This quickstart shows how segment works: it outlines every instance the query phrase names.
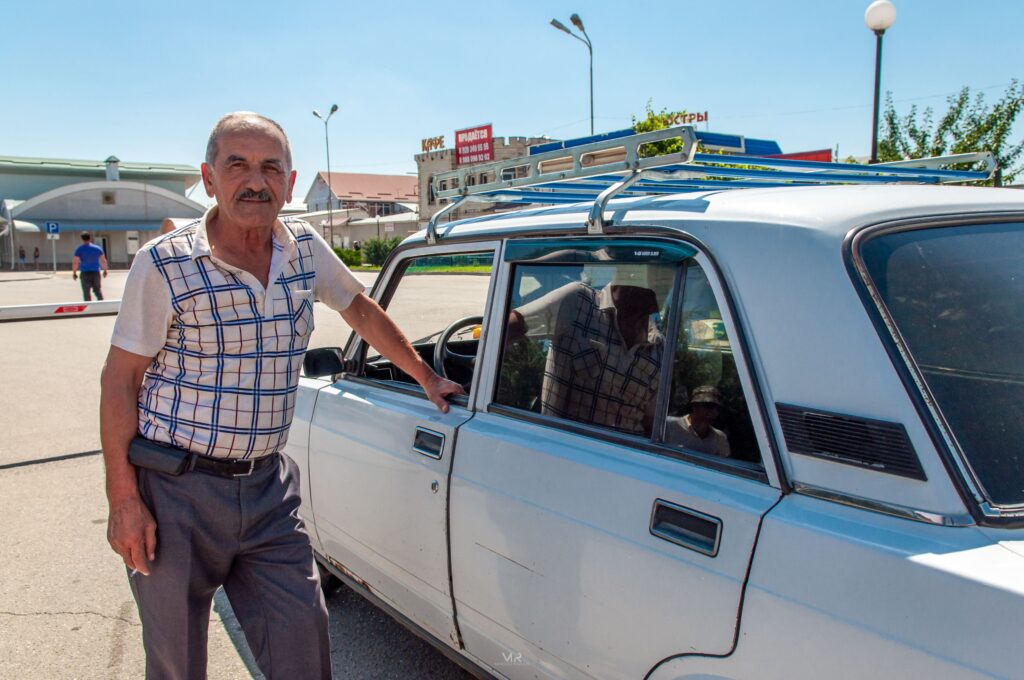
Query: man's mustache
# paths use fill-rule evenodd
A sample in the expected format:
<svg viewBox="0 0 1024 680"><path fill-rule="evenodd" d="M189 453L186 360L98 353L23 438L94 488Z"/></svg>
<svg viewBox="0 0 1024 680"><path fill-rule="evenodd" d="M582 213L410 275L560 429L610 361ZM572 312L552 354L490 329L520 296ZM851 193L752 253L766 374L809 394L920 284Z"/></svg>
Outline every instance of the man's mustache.
<svg viewBox="0 0 1024 680"><path fill-rule="evenodd" d="M236 200L250 200L269 201L271 200L271 196L269 192L265 190L259 192L247 189L242 191L238 196Z"/></svg>

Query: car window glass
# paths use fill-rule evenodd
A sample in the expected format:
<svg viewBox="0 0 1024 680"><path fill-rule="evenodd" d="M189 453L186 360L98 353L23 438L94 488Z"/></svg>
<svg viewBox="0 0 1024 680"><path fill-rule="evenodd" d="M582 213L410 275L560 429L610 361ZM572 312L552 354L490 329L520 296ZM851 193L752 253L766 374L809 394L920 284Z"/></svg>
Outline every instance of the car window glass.
<svg viewBox="0 0 1024 680"><path fill-rule="evenodd" d="M678 332L673 354L671 389L664 433L664 443L673 447L720 457L760 464L761 455L740 381L730 339L718 304L705 272L696 261L690 260L686 266L682 291Z"/></svg>
<svg viewBox="0 0 1024 680"><path fill-rule="evenodd" d="M481 317L484 312L494 257L492 252L467 254L435 255L413 258L408 261L384 306L388 314L412 343L414 348L429 365L434 365L434 349L439 337L452 323L472 317ZM470 358L475 357L481 332L481 322L469 322L451 337L447 346L454 353ZM378 350L370 346L367 352L365 377L410 382L415 382L381 357ZM467 386L472 378L472 364L468 361L450 360L444 365L449 378Z"/></svg>
<svg viewBox="0 0 1024 680"><path fill-rule="evenodd" d="M994 504L1013 505L1024 503L1024 290L1024 223L908 230L879 236L864 244L861 253L873 283L961 449Z"/></svg>
<svg viewBox="0 0 1024 680"><path fill-rule="evenodd" d="M499 404L649 438L653 428L659 378L663 362L667 321L677 264L587 263L583 264L522 264L514 266L511 296L495 401Z"/></svg>

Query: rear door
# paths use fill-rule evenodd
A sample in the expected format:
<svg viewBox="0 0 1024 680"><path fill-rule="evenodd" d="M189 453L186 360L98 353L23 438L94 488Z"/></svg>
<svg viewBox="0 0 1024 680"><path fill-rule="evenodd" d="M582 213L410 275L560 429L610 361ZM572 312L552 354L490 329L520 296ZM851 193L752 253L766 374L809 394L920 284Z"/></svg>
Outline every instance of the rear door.
<svg viewBox="0 0 1024 680"><path fill-rule="evenodd" d="M567 677L640 678L661 659L680 653L725 654L732 649L743 588L762 516L779 499L761 460L770 451L741 347L708 259L691 247L658 239L521 241L508 244L501 279L508 305L490 317L495 339L486 350L486 378L477 394L482 412L460 428L451 489L452 572L459 624L468 653L508 677Z"/></svg>
<svg viewBox="0 0 1024 680"><path fill-rule="evenodd" d="M361 370L343 377L319 392L310 429L309 442L310 491L315 522L325 556L366 585L375 594L440 639L454 644L457 640L449 581L447 518L448 481L456 430L472 416L466 398L457 399L446 415L437 410L414 381L362 343L350 349L349 358L366 357ZM484 314L494 253L486 244L469 251L448 246L415 251L397 260L373 293L426 360L432 362L438 334L455 321ZM480 323L468 321L448 346L463 356L474 356L480 342ZM470 359L445 364L451 378L471 388L473 370Z"/></svg>

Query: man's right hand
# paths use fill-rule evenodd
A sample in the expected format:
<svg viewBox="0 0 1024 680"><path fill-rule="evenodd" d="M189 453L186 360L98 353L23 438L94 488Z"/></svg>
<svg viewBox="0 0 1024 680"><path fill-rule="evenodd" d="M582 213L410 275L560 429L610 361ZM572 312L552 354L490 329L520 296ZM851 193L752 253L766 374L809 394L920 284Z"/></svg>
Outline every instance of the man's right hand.
<svg viewBox="0 0 1024 680"><path fill-rule="evenodd" d="M110 504L107 537L112 549L120 555L128 568L148 576L150 572L150 563L155 559L156 541L156 523L149 510L140 498L136 496Z"/></svg>
<svg viewBox="0 0 1024 680"><path fill-rule="evenodd" d="M73 280L77 280L78 276L77 273L73 272Z"/></svg>

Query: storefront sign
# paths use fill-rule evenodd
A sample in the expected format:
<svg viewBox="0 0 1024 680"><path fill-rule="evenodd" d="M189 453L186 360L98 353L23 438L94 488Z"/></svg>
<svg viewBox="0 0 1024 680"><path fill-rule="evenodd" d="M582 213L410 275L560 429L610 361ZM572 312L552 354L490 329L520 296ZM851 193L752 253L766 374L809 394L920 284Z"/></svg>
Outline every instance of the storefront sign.
<svg viewBox="0 0 1024 680"><path fill-rule="evenodd" d="M493 148L492 125L488 124L456 131L456 166L471 163L489 162L493 160Z"/></svg>
<svg viewBox="0 0 1024 680"><path fill-rule="evenodd" d="M669 126L686 125L691 125L695 123L703 123L708 121L709 117L707 111L703 112L691 113L684 112L664 114L664 122Z"/></svg>
<svg viewBox="0 0 1024 680"><path fill-rule="evenodd" d="M422 152L427 152L435 150L439 150L444 148L444 135L422 139L421 144Z"/></svg>

